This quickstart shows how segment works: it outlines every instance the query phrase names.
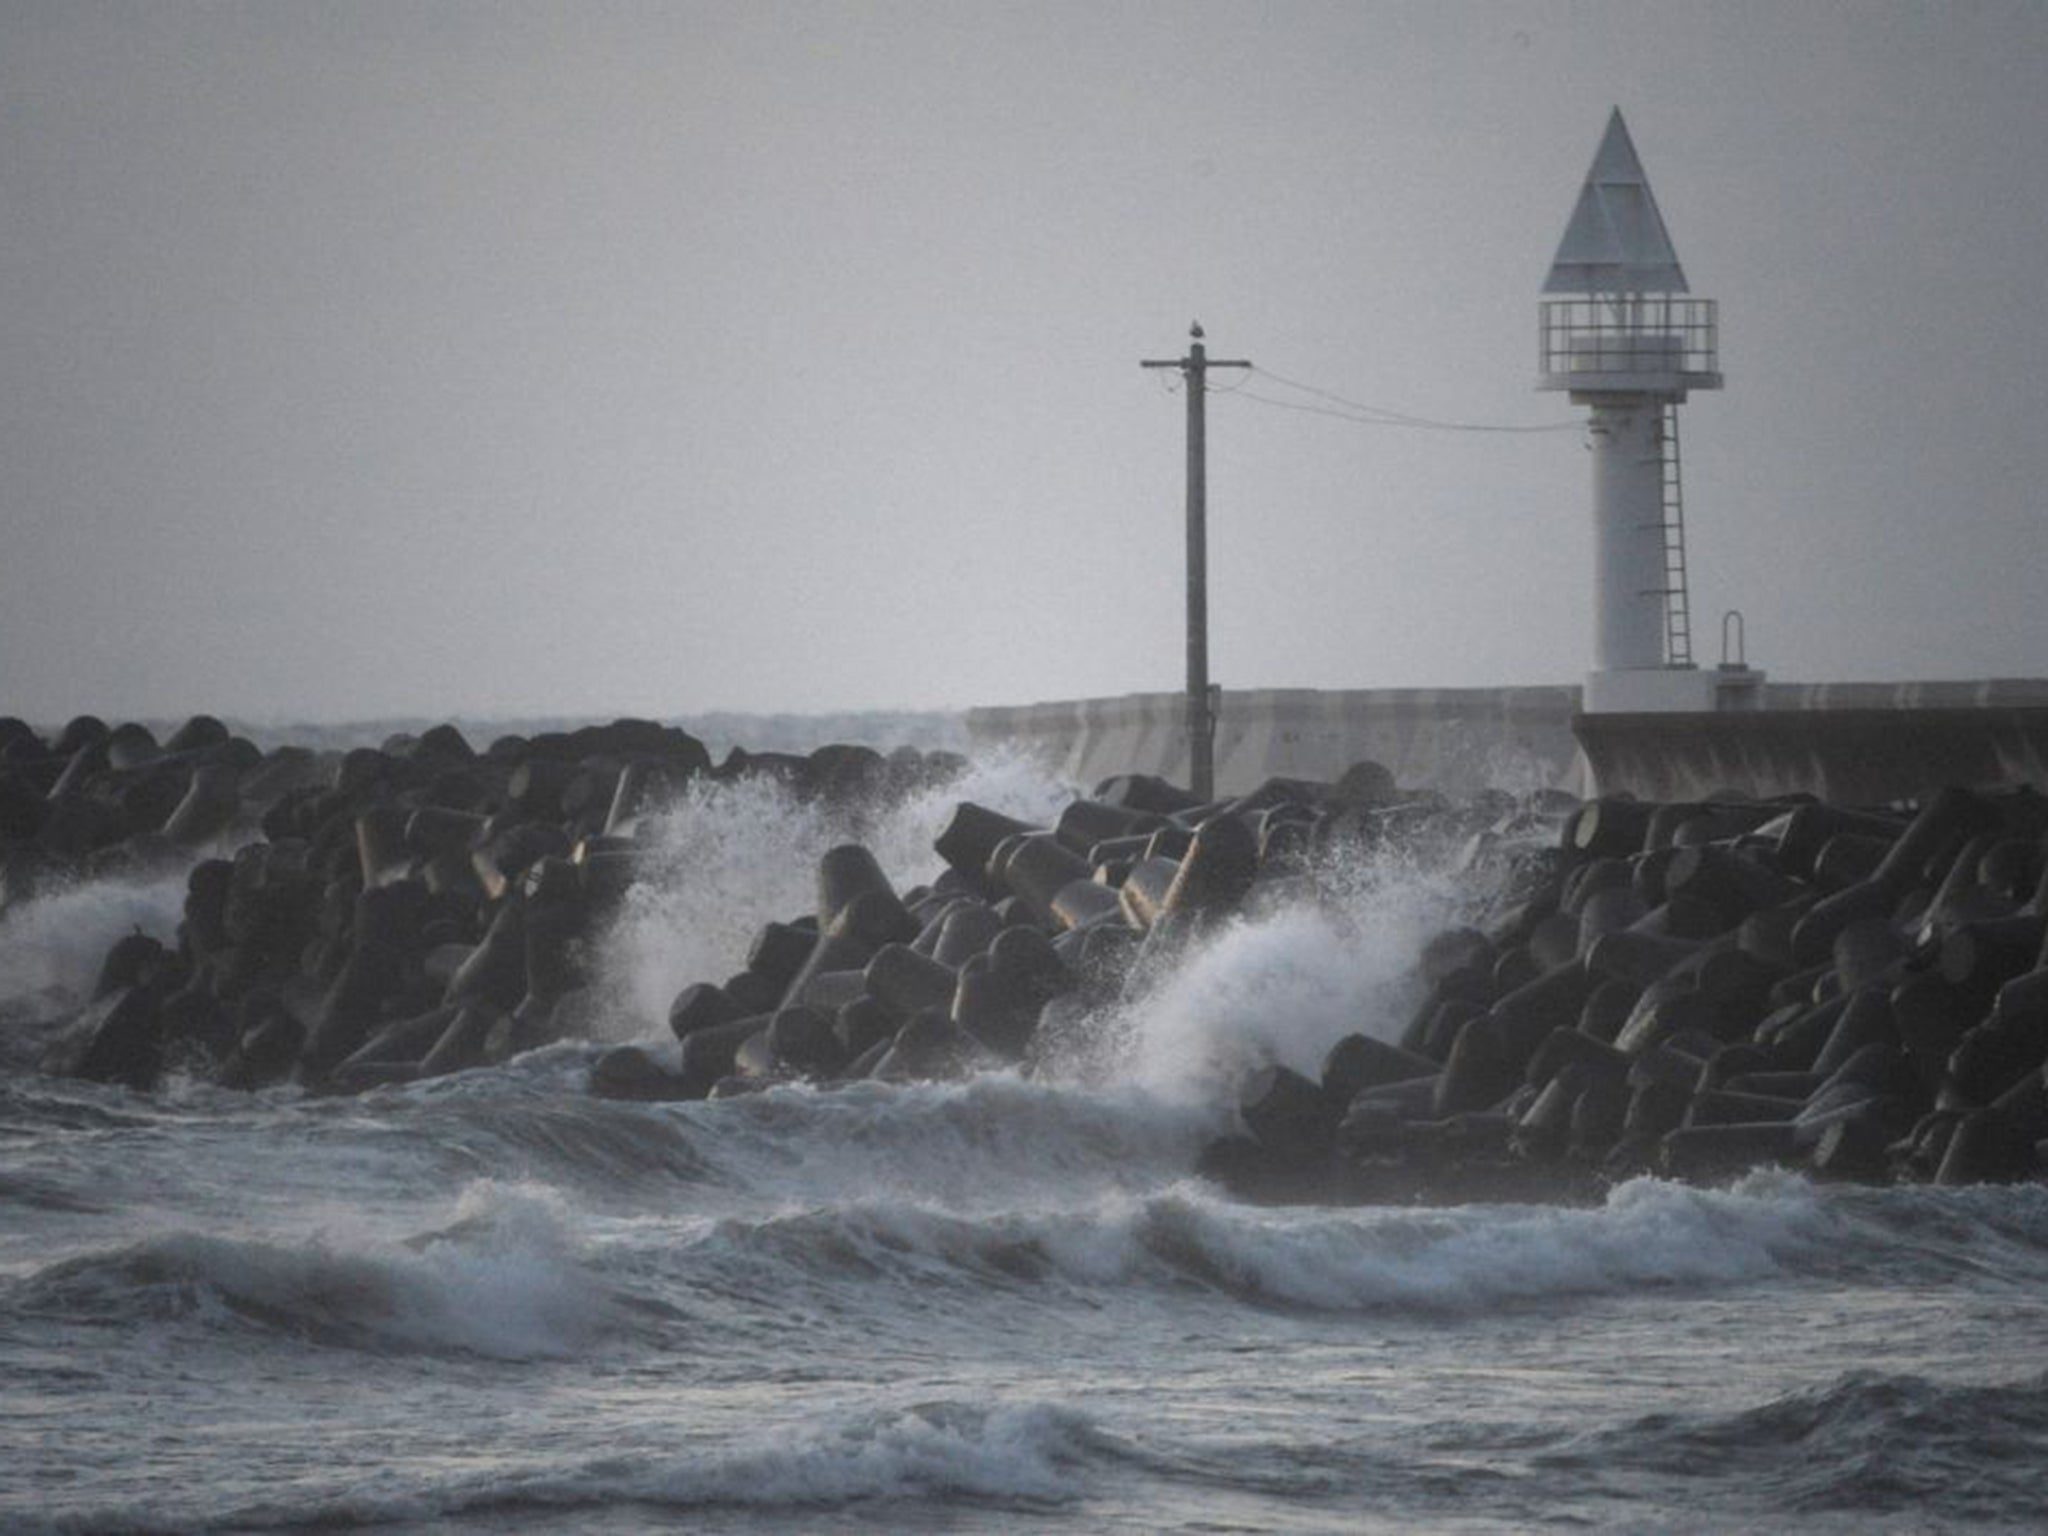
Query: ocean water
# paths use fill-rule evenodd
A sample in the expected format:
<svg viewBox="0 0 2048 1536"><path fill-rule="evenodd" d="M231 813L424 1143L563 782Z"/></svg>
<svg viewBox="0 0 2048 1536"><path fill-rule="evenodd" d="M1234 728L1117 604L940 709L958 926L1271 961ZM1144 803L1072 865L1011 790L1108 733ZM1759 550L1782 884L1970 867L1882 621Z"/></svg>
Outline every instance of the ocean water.
<svg viewBox="0 0 2048 1536"><path fill-rule="evenodd" d="M710 1104L604 1102L582 1091L600 1042L563 1043L498 1068L341 1099L174 1083L152 1095L38 1077L12 1056L0 1089L0 1525L8 1531L800 1531L1903 1530L2048 1528L2048 1188L1850 1190L1761 1173L1715 1190L1636 1179L1592 1205L1269 1209L1234 1203L1192 1173L1202 1143L1228 1122L1232 1074L1270 1056L1308 1067L1346 1030L1398 1031L1420 941L1485 895L1430 858L1351 870L1340 902L1238 924L1155 992L1094 1023L1037 1073L914 1087L787 1088ZM949 790L852 827L757 786L703 792L665 825L663 873L628 903L605 947L608 1039L652 1035L682 984L733 970L755 926L808 907L817 853L859 834L905 886L937 871L929 843L958 797L1050 821L1067 790L1018 763L993 763ZM181 883L58 890L0 916L0 984L14 1033L87 984L108 941L136 926L170 937Z"/></svg>

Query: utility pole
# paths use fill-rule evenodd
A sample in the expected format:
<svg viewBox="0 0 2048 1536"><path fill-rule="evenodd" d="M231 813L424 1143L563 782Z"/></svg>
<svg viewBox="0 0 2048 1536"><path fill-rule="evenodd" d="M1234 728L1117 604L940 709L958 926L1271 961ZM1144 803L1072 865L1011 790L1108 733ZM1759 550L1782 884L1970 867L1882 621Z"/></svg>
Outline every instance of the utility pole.
<svg viewBox="0 0 2048 1536"><path fill-rule="evenodd" d="M1214 797L1214 753L1215 711L1209 683L1206 602L1206 482L1205 415L1206 371L1212 368L1251 368L1248 360L1209 360L1199 322L1190 326L1191 345L1185 358L1141 361L1141 368L1178 368L1185 380L1187 457L1186 494L1187 583L1187 675L1186 730L1189 750L1191 791L1204 803Z"/></svg>

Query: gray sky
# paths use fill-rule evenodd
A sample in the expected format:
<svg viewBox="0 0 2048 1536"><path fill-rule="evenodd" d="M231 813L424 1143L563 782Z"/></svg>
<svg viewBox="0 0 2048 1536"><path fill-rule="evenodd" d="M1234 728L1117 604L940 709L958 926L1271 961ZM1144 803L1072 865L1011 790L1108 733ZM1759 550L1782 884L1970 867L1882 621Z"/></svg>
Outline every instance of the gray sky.
<svg viewBox="0 0 2048 1536"><path fill-rule="evenodd" d="M1750 660L1785 681L2044 675L2048 658L2048 5L1854 4L91 4L0 4L0 713L340 718L395 714L964 705L1179 688L1182 677L1182 404L1139 359L1179 355L1197 317L1215 355L1409 415L1493 423L1569 423L1573 407L1533 390L1537 292L1612 104L1626 115L1696 295L1721 300L1725 392L1695 396L1683 413L1695 628L1710 663L1724 607L1746 612ZM1443 433L1368 427L1250 399L1316 400L1264 378L1209 402L1213 675L1226 686L1396 687L1575 681L1589 663L1590 488L1579 435Z"/></svg>

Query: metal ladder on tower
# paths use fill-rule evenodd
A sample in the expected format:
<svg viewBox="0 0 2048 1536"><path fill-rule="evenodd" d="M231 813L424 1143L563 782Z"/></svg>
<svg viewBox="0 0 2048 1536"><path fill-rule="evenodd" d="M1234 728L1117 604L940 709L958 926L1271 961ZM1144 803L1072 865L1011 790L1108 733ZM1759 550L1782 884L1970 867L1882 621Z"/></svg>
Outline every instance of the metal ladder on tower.
<svg viewBox="0 0 2048 1536"><path fill-rule="evenodd" d="M1676 668L1690 668L1693 664L1691 644L1677 403L1668 401L1662 407L1662 482L1666 615L1666 666Z"/></svg>

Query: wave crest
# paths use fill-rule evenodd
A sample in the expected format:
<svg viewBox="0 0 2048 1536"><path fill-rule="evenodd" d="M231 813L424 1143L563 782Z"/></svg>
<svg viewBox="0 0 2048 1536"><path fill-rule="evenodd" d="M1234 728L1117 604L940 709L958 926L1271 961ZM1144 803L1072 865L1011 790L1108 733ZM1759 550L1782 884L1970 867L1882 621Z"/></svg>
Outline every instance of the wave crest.
<svg viewBox="0 0 2048 1536"><path fill-rule="evenodd" d="M611 1313L610 1300L577 1256L560 1203L544 1190L479 1182L464 1192L447 1227L402 1241L348 1234L317 1234L294 1244L180 1231L55 1262L14 1283L9 1311L50 1321L89 1324L195 1321L207 1326L244 1326L326 1345L377 1351L472 1354L507 1360L574 1355L604 1329Z"/></svg>
<svg viewBox="0 0 2048 1536"><path fill-rule="evenodd" d="M669 1262L727 1294L777 1294L786 1287L907 1286L929 1305L951 1291L967 1303L991 1286L1023 1291L1134 1286L1208 1291L1248 1305L1336 1312L1395 1312L1462 1315L1654 1288L1714 1288L1774 1276L1824 1248L1838 1224L1815 1192L1799 1185L1710 1191L1646 1180L1621 1187L1598 1209L1478 1206L1444 1209L1269 1210L1226 1203L1190 1181L1149 1193L1107 1192L1089 1202L967 1212L904 1195L695 1222L674 1239Z"/></svg>
<svg viewBox="0 0 2048 1536"><path fill-rule="evenodd" d="M1917 1376L1860 1370L1729 1414L1654 1414L1585 1436L1535 1461L1554 1470L1584 1470L1597 1481L1642 1472L1740 1480L1744 1497L1773 1510L1873 1515L1895 1512L1933 1513L1945 1521L1987 1519L2016 1524L2048 1516L2048 1494L2037 1472L2048 1445L2048 1374L1999 1384L1939 1383Z"/></svg>

